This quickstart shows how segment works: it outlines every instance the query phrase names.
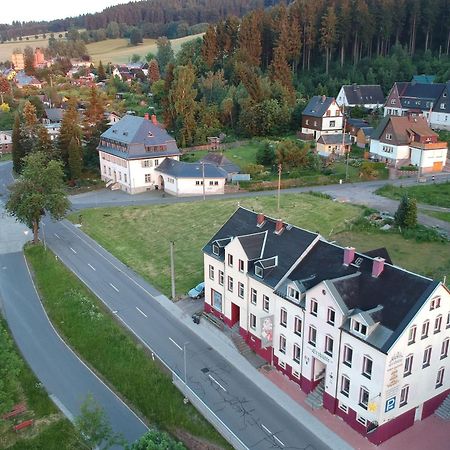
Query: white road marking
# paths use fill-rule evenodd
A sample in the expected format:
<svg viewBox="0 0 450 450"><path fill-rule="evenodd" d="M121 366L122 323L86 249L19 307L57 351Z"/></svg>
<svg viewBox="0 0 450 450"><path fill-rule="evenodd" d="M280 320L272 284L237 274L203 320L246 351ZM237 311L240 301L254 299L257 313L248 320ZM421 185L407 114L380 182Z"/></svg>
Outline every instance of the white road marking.
<svg viewBox="0 0 450 450"><path fill-rule="evenodd" d="M136 306L137 311L143 315L143 316L147 318L148 317L140 308Z"/></svg>
<svg viewBox="0 0 450 450"><path fill-rule="evenodd" d="M263 424L261 424L261 427L277 441L281 446L285 447L285 444L275 435Z"/></svg>
<svg viewBox="0 0 450 450"><path fill-rule="evenodd" d="M70 250L75 254L78 253L71 247L70 246Z"/></svg>
<svg viewBox="0 0 450 450"><path fill-rule="evenodd" d="M169 339L174 345L178 347L181 352L183 350L181 346L174 341L170 336Z"/></svg>
<svg viewBox="0 0 450 450"><path fill-rule="evenodd" d="M223 391L227 392L225 388L212 376L210 375L208 375L210 379L218 385Z"/></svg>
<svg viewBox="0 0 450 450"><path fill-rule="evenodd" d="M96 270L89 262L88 265L93 271L97 271Z"/></svg>
<svg viewBox="0 0 450 450"><path fill-rule="evenodd" d="M116 287L111 283L108 284L117 292L119 292L119 289Z"/></svg>
<svg viewBox="0 0 450 450"><path fill-rule="evenodd" d="M55 237L58 237L56 238L61 239L59 235L56 233L54 233Z"/></svg>
<svg viewBox="0 0 450 450"><path fill-rule="evenodd" d="M272 432L263 424L261 424L261 427L268 433L272 435Z"/></svg>
<svg viewBox="0 0 450 450"><path fill-rule="evenodd" d="M273 435L273 437L278 443L284 447L285 445L277 436Z"/></svg>

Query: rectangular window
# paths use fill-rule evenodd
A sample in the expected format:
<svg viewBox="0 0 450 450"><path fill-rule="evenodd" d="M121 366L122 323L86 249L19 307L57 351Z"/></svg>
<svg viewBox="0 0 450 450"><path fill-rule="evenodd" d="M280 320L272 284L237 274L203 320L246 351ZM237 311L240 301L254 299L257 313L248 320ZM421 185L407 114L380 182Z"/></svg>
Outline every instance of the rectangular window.
<svg viewBox="0 0 450 450"><path fill-rule="evenodd" d="M223 271L219 270L219 285L222 285L223 287L224 281L224 275Z"/></svg>
<svg viewBox="0 0 450 450"><path fill-rule="evenodd" d="M301 376L300 372L299 372L295 370L293 370L292 375L294 377L298 379L302 378L301 377Z"/></svg>
<svg viewBox="0 0 450 450"><path fill-rule="evenodd" d="M213 186L213 181L209 181L209 185L212 186Z"/></svg>
<svg viewBox="0 0 450 450"><path fill-rule="evenodd" d="M295 315L294 324L294 333L300 336L301 336L302 330L302 320L300 317L296 316Z"/></svg>
<svg viewBox="0 0 450 450"><path fill-rule="evenodd" d="M428 347L424 350L422 367L423 368L429 367L431 358L431 353L432 347Z"/></svg>
<svg viewBox="0 0 450 450"><path fill-rule="evenodd" d="M256 329L256 316L254 314L250 314L250 326L252 329Z"/></svg>
<svg viewBox="0 0 450 450"><path fill-rule="evenodd" d="M339 403L339 410L340 408L343 412L348 413L348 406L340 402Z"/></svg>
<svg viewBox="0 0 450 450"><path fill-rule="evenodd" d="M450 311L447 316L446 327L446 329L450 328Z"/></svg>
<svg viewBox="0 0 450 450"><path fill-rule="evenodd" d="M300 347L296 344L294 344L293 349L293 360L298 363L300 363L300 359L301 351Z"/></svg>
<svg viewBox="0 0 450 450"><path fill-rule="evenodd" d="M254 267L255 271L255 275L261 278L263 278L263 271L262 267L261 267L257 265L257 266Z"/></svg>
<svg viewBox="0 0 450 450"><path fill-rule="evenodd" d="M228 289L231 293L233 291L234 283L233 278L229 276L228 277Z"/></svg>
<svg viewBox="0 0 450 450"><path fill-rule="evenodd" d="M283 325L281 326L286 327L287 325L287 313L286 309L282 308L281 307L280 314L280 325Z"/></svg>
<svg viewBox="0 0 450 450"><path fill-rule="evenodd" d="M357 422L364 426L367 426L367 420L363 417L358 414L357 414L356 418Z"/></svg>
<svg viewBox="0 0 450 450"><path fill-rule="evenodd" d="M316 316L317 316L318 306L317 301L313 299L311 299L310 306L310 311L311 315Z"/></svg>
<svg viewBox="0 0 450 450"><path fill-rule="evenodd" d="M330 121L330 127L335 127L335 121Z"/></svg>
<svg viewBox="0 0 450 450"><path fill-rule="evenodd" d="M353 350L350 346L346 345L344 345L343 356L343 363L349 367L351 367L352 366Z"/></svg>
<svg viewBox="0 0 450 450"><path fill-rule="evenodd" d="M213 243L212 248L213 254L218 255L219 255L220 251L220 249L218 245L214 244Z"/></svg>
<svg viewBox="0 0 450 450"><path fill-rule="evenodd" d="M266 312L270 311L269 310L270 304L269 297L265 295L263 295L263 310Z"/></svg>
<svg viewBox="0 0 450 450"><path fill-rule="evenodd" d="M369 395L369 391L366 388L362 387L360 389L359 402L359 406L367 410L368 408Z"/></svg>
<svg viewBox="0 0 450 450"><path fill-rule="evenodd" d="M346 396L348 397L349 395L350 384L350 380L347 376L343 375L342 374L341 381L341 393Z"/></svg>
<svg viewBox="0 0 450 450"><path fill-rule="evenodd" d="M286 363L282 361L279 361L278 365L282 368L285 369L286 367Z"/></svg>
<svg viewBox="0 0 450 450"><path fill-rule="evenodd" d="M286 339L284 335L280 335L279 344L279 350L281 353L285 353L286 351Z"/></svg>
<svg viewBox="0 0 450 450"><path fill-rule="evenodd" d="M328 308L327 315L327 323L334 326L335 322L335 312L332 308Z"/></svg>
<svg viewBox="0 0 450 450"><path fill-rule="evenodd" d="M363 361L363 367L362 374L369 379L371 379L373 364L373 363L372 359L366 356L364 356Z"/></svg>
<svg viewBox="0 0 450 450"><path fill-rule="evenodd" d="M294 287L289 286L288 289L288 297L295 300L300 300L300 292L296 289L292 288Z"/></svg>
<svg viewBox="0 0 450 450"><path fill-rule="evenodd" d="M440 297L436 297L432 299L430 303L430 310L433 310L440 307Z"/></svg>
<svg viewBox="0 0 450 450"><path fill-rule="evenodd" d="M239 258L238 267L240 272L244 272L244 261L240 259Z"/></svg>
<svg viewBox="0 0 450 450"><path fill-rule="evenodd" d="M386 135L386 140L392 140L392 135L388 133Z"/></svg>
<svg viewBox="0 0 450 450"><path fill-rule="evenodd" d="M444 373L444 367L441 367L438 371L436 379L436 383L435 387L438 388L442 386L443 385Z"/></svg>
<svg viewBox="0 0 450 450"><path fill-rule="evenodd" d="M426 320L423 324L422 326L421 339L424 339L428 337L429 327L429 320Z"/></svg>
<svg viewBox="0 0 450 450"><path fill-rule="evenodd" d="M333 340L330 336L326 336L325 339L325 353L330 356L334 355L333 354L334 341Z"/></svg>
<svg viewBox="0 0 450 450"><path fill-rule="evenodd" d="M316 342L317 332L316 328L312 326L309 327L308 343L315 347L316 346Z"/></svg>
<svg viewBox="0 0 450 450"><path fill-rule="evenodd" d="M408 401L409 390L409 386L407 385L402 388L400 394L400 401L399 406L401 407L406 405Z"/></svg>
<svg viewBox="0 0 450 450"><path fill-rule="evenodd" d="M439 333L441 330L442 320L442 316L440 315L436 317L434 327L434 334Z"/></svg>
<svg viewBox="0 0 450 450"><path fill-rule="evenodd" d="M214 280L214 267L211 265L209 265L209 278L212 280Z"/></svg>
<svg viewBox="0 0 450 450"><path fill-rule="evenodd" d="M229 254L228 255L228 265L231 267L233 267L233 255Z"/></svg>
<svg viewBox="0 0 450 450"><path fill-rule="evenodd" d="M353 320L353 330L365 336L367 333L367 326L355 320Z"/></svg>
<svg viewBox="0 0 450 450"><path fill-rule="evenodd" d="M238 282L238 295L240 298L244 298L244 284L240 282Z"/></svg>
<svg viewBox="0 0 450 450"><path fill-rule="evenodd" d="M447 357L448 355L449 346L450 338L447 338L442 342L441 349L440 359L443 359Z"/></svg>
<svg viewBox="0 0 450 450"><path fill-rule="evenodd" d="M145 183L150 183L151 181L151 174L145 174Z"/></svg>
<svg viewBox="0 0 450 450"><path fill-rule="evenodd" d="M127 183L127 174L124 174L124 182Z"/></svg>
<svg viewBox="0 0 450 450"><path fill-rule="evenodd" d="M413 355L411 354L406 357L404 367L404 372L403 376L405 377L411 375L412 371L413 363Z"/></svg>
<svg viewBox="0 0 450 450"><path fill-rule="evenodd" d="M212 295L213 307L218 311L222 312L222 294L214 290L212 290Z"/></svg>
<svg viewBox="0 0 450 450"><path fill-rule="evenodd" d="M415 343L416 335L416 331L417 327L416 326L412 326L409 330L408 341L408 345Z"/></svg>
<svg viewBox="0 0 450 450"><path fill-rule="evenodd" d="M257 291L253 288L251 288L251 294L250 299L252 304L255 305L257 304Z"/></svg>
<svg viewBox="0 0 450 450"><path fill-rule="evenodd" d="M154 165L156 168L159 164L159 161L160 160L156 159L154 161Z"/></svg>

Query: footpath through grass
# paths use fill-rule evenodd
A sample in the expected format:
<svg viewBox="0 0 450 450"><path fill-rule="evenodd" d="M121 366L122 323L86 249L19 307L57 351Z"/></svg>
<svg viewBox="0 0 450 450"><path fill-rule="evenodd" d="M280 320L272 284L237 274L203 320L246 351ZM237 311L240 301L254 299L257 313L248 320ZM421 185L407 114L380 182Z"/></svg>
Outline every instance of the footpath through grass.
<svg viewBox="0 0 450 450"><path fill-rule="evenodd" d="M151 360L148 354L141 344L136 343L124 329L106 312L98 299L61 263L57 261L52 253L40 246L26 246L25 253L31 265L42 300L52 322L59 330L71 347L111 386L143 415L149 423L178 436L183 433L224 446L225 442L207 421L190 404L185 405L181 394L172 383L171 379L158 364Z"/></svg>
<svg viewBox="0 0 450 450"><path fill-rule="evenodd" d="M0 419L0 448L6 448L16 450L72 450L77 448L77 433L72 425L59 411L50 399L45 390L21 356L10 335L5 320L0 316L0 376L0 416L9 411L13 405L24 402L27 406L27 411L17 417L6 420ZM33 426L16 433L12 426L29 419L35 420Z"/></svg>
<svg viewBox="0 0 450 450"><path fill-rule="evenodd" d="M444 207L450 208L450 182L442 183L401 187L388 184L380 188L375 193L392 199L399 200L406 194L411 197L413 197L420 203Z"/></svg>

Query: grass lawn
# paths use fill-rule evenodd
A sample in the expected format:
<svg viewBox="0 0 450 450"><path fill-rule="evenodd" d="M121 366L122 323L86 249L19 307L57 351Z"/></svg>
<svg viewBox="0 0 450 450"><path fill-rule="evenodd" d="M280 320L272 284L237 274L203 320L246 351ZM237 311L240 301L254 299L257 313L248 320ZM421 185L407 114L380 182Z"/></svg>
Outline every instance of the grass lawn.
<svg viewBox="0 0 450 450"><path fill-rule="evenodd" d="M24 251L33 270L39 291L51 320L65 338L69 345L117 391L145 416L149 423L175 434L180 430L193 436L226 446L225 442L207 421L190 404L185 405L181 394L172 383L171 379L149 356L141 344L137 344L130 336L104 309L100 301L67 269L61 263L56 261L54 255L40 246L27 246Z"/></svg>
<svg viewBox="0 0 450 450"><path fill-rule="evenodd" d="M12 159L12 154L10 153L5 153L7 154L0 155L0 162L7 161L13 160Z"/></svg>
<svg viewBox="0 0 450 450"><path fill-rule="evenodd" d="M7 448L16 450L41 449L76 449L76 432L73 426L59 411L50 399L47 393L24 360L23 360L10 335L5 321L0 317L0 365L8 364L11 356L16 360L13 366L19 368L17 374L10 370L7 382L0 385L0 393L2 400L0 407L1 412L9 411L11 405L25 401L27 405L27 411L13 419L5 420L0 420L0 448ZM35 422L33 426L18 433L12 430L13 425L32 418ZM10 405L4 405L5 401Z"/></svg>
<svg viewBox="0 0 450 450"><path fill-rule="evenodd" d="M387 184L376 191L377 194L390 198L398 200L405 194L415 198L419 204L420 203L433 205L450 208L450 182L445 182L447 183L420 185L405 187L400 187Z"/></svg>
<svg viewBox="0 0 450 450"><path fill-rule="evenodd" d="M25 36L22 41L18 40L17 41L5 42L0 44L0 61L10 61L12 53L16 49L24 50L27 45L33 48L33 51L36 47L43 48L48 47L48 40L50 36L50 33L46 33L46 39L42 39L42 34L39 34L39 38L35 40L35 36L30 36L28 41ZM59 36L60 33L65 34L62 30L61 32L55 32L54 37L58 40L60 39Z"/></svg>
<svg viewBox="0 0 450 450"><path fill-rule="evenodd" d="M150 52L156 55L157 52L156 39L144 39L142 44L135 46L130 46L128 39L117 38L119 39L109 39L102 41L87 44L87 49L95 65L98 64L100 60L104 63L109 62L119 64L128 62L133 54L137 54L143 57ZM183 43L196 38L204 36L202 32L201 34L187 36L171 40L172 48L176 54L180 49Z"/></svg>
<svg viewBox="0 0 450 450"><path fill-rule="evenodd" d="M166 295L170 295L169 241L175 239L176 285L178 295L183 295L203 278L202 264L203 260L202 247L219 227L224 223L237 207L238 200L209 200L202 202L167 205L91 209L83 211L83 229L109 251L135 270ZM277 213L277 203L275 195L270 197L239 199L240 205L274 216L278 216L289 222L314 231L319 231L326 237L344 228L346 221L358 217L362 210L358 207L334 202L306 194L281 196L281 211ZM78 214L70 216L74 221L78 221Z"/></svg>
<svg viewBox="0 0 450 450"><path fill-rule="evenodd" d="M422 211L425 213L438 219L448 222L450 222L450 212L431 211Z"/></svg>

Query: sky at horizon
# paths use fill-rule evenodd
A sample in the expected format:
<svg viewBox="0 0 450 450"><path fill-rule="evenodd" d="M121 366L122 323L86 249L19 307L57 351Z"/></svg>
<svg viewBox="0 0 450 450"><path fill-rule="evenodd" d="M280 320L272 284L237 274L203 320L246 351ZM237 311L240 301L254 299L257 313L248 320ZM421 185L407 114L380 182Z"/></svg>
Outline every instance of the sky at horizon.
<svg viewBox="0 0 450 450"><path fill-rule="evenodd" d="M69 17L77 16L81 14L93 13L102 11L106 7L122 3L127 3L131 0L78 0L74 1L66 0L43 0L39 1L33 0L23 0L14 7L15 2L8 2L7 8L2 4L0 15L0 23L5 23L10 24L14 21L28 22L29 21L47 21ZM6 3L6 0L2 0L2 2Z"/></svg>

